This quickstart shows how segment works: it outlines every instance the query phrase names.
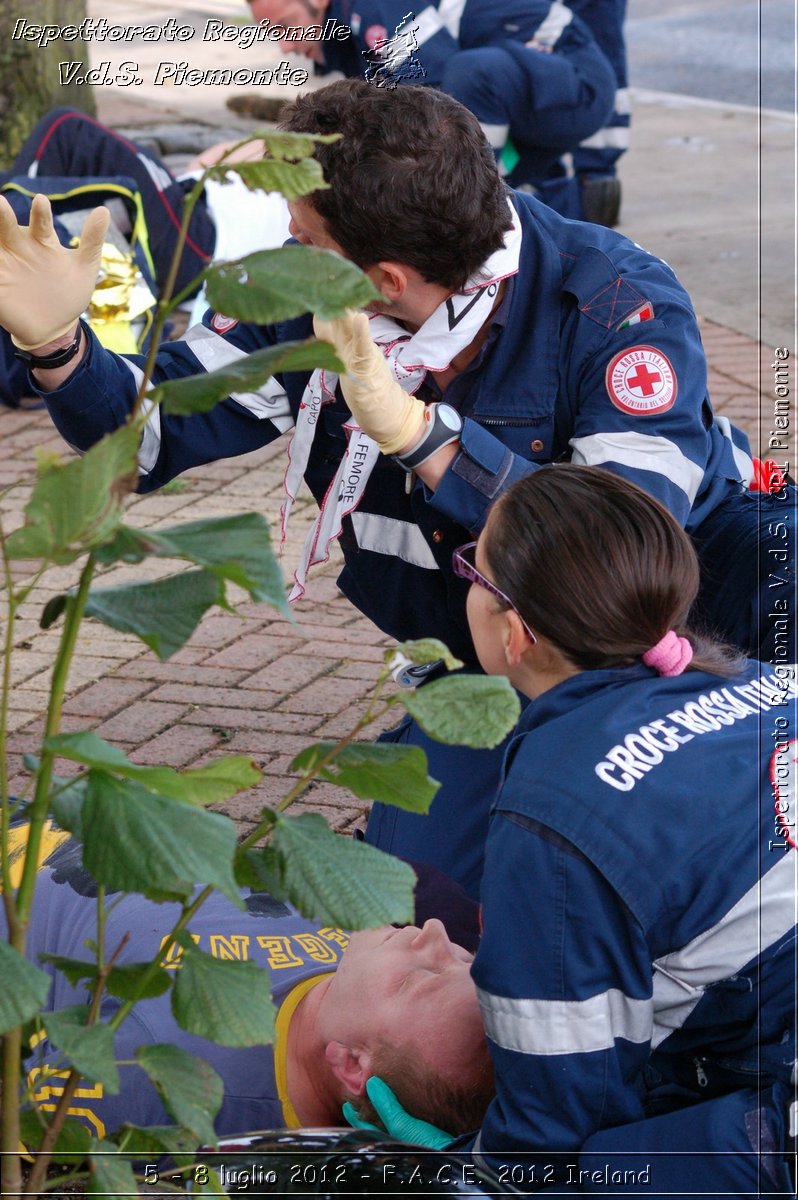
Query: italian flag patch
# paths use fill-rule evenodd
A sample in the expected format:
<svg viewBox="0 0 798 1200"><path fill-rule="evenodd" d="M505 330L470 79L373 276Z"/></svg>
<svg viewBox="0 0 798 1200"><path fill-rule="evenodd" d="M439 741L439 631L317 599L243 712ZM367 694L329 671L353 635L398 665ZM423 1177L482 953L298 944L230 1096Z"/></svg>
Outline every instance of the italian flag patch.
<svg viewBox="0 0 798 1200"><path fill-rule="evenodd" d="M616 327L618 332L619 331L647 320L653 319L654 315L653 305L649 302L646 302Z"/></svg>

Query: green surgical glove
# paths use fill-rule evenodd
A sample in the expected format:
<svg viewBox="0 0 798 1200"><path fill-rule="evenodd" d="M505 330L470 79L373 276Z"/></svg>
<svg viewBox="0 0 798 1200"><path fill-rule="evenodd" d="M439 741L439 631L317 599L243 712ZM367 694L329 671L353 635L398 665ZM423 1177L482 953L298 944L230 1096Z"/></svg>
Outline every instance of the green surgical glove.
<svg viewBox="0 0 798 1200"><path fill-rule="evenodd" d="M366 1082L366 1092L388 1134L395 1139L431 1149L443 1150L455 1140L453 1136L431 1124L416 1118L404 1110L391 1089L380 1077L372 1076ZM343 1115L351 1126L383 1134L383 1130L360 1119L350 1102L343 1104Z"/></svg>

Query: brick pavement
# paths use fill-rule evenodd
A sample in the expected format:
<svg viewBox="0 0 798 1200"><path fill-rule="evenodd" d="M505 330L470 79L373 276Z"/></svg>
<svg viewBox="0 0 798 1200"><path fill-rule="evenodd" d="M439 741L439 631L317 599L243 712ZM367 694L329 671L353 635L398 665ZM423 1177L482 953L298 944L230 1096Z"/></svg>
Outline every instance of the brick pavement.
<svg viewBox="0 0 798 1200"><path fill-rule="evenodd" d="M213 609L184 648L164 664L140 641L92 621L84 624L64 712L63 731L89 728L108 738L139 763L198 766L221 752L250 754L265 772L259 786L221 806L244 834L256 822L262 805L277 802L291 786L288 767L293 756L311 741L346 734L363 710L390 640L354 609L336 588L337 558L313 574L306 598L295 609L296 625L266 606L242 602L237 616ZM187 472L176 489L130 500L129 522L155 529L204 516L248 510L264 511L274 528L282 492L284 440L252 454ZM44 574L20 612L16 633L8 751L11 790L20 792L27 781L21 757L37 750L59 629L40 630L37 619L45 603L56 592L76 581L74 568L54 568ZM772 352L746 337L705 320L702 331L709 361L711 394L717 410L746 429L756 446L759 409L767 425L767 376L759 397L759 370ZM33 472L35 447L70 454L44 412L0 408L0 487L12 486L2 499L2 518L6 533L20 523ZM365 804L333 785L320 783L297 806L322 812L337 830L347 831L364 820ZM286 574L294 561L315 508L308 494L300 498L282 560ZM151 561L134 568L121 564L104 573L103 585L172 572L175 564ZM31 575L29 564L18 564L17 576ZM70 763L58 767L68 774Z"/></svg>

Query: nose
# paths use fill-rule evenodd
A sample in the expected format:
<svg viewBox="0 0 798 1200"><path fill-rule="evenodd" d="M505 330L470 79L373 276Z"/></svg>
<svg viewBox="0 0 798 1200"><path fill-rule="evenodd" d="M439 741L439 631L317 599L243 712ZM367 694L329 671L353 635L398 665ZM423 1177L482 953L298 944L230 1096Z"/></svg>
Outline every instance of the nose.
<svg viewBox="0 0 798 1200"><path fill-rule="evenodd" d="M451 944L443 923L436 918L429 918L424 924L413 939L412 945L414 950L430 952L434 954L451 953Z"/></svg>

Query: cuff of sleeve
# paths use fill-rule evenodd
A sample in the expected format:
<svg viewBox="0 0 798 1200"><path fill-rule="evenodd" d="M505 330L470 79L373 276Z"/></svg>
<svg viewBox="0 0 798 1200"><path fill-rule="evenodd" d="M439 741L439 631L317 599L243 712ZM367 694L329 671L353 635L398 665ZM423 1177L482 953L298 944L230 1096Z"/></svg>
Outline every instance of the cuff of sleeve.
<svg viewBox="0 0 798 1200"><path fill-rule="evenodd" d="M82 359L71 375L59 388L45 391L36 381L31 370L28 370L28 384L31 390L46 401L56 399L67 404L76 412L90 408L96 399L93 394L94 388L81 386L73 393L72 389L76 383L79 384L91 365L94 354L96 336L86 322L81 319L79 323L85 335L86 345Z"/></svg>
<svg viewBox="0 0 798 1200"><path fill-rule="evenodd" d="M489 508L498 495L512 482L530 469L531 464L519 459L492 434L472 420L466 418L460 437L460 448L437 487L432 500L435 508L445 513L466 528L477 531L484 525Z"/></svg>

